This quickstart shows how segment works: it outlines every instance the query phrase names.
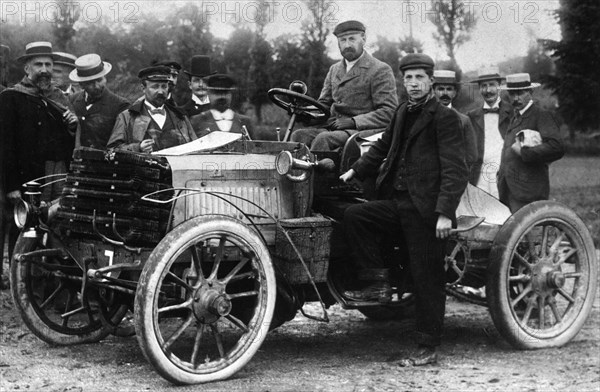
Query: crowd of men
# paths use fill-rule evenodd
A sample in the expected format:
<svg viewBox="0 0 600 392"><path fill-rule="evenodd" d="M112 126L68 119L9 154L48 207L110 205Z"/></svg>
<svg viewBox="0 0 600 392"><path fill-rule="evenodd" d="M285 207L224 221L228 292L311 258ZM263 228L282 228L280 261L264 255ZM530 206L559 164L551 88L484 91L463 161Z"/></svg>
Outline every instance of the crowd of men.
<svg viewBox="0 0 600 392"><path fill-rule="evenodd" d="M305 143L314 151L341 149L355 133L364 139L374 137L374 144L340 179L346 181L376 177L376 199L347 208L344 218L346 235L360 288L343 293L350 300L389 303L392 293L388 270L383 263L381 241L385 234L398 233L405 239L416 298L416 328L419 335L417 351L402 362L409 365L424 365L437 361L436 349L441 340L445 306L444 254L450 230L456 223L455 211L468 182L497 197L514 212L531 202L549 198L548 164L564 155L557 125L552 116L537 106L532 99L533 89L539 86L525 73L502 76L496 67L482 69L471 83L477 84L484 104L464 114L451 106L461 87L453 70L434 70L435 62L426 54L408 54L401 59L400 68L408 100L398 103L394 70L365 51L366 28L359 20L339 23L334 30L343 59L330 67L318 101L330 108L331 117L317 127L295 130L291 140ZM53 51L50 42L32 42L17 60L22 63L25 75L20 82L0 93L0 123L3 211L21 196L21 185L32 179L66 172L74 147L111 148L147 153L186 143L216 131L240 133L256 139L250 119L234 112L231 103L235 82L230 76L212 71L209 56L193 55L187 72L192 96L183 106L176 106L171 95L183 66L170 60L141 69L138 74L144 96L131 103L106 88L106 77L113 67L96 53L78 57ZM59 195L59 187L45 187L45 196L51 200ZM13 245L17 234L13 225L9 225L9 248ZM501 90L508 91L508 101L500 96Z"/></svg>

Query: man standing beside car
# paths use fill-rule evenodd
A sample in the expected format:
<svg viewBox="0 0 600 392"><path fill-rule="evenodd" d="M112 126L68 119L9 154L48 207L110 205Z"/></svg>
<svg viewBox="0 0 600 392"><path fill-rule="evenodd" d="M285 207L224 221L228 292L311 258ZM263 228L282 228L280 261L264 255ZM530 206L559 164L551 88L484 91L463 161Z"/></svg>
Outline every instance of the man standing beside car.
<svg viewBox="0 0 600 392"><path fill-rule="evenodd" d="M455 212L468 181L468 171L465 161L465 148L458 115L438 102L432 90L434 61L426 54L409 54L401 59L400 66L409 100L400 105L383 135L340 179L346 182L355 177L362 179L376 175L377 200L350 206L344 213L344 228L352 260L358 268L357 277L362 286L361 290L344 292L344 296L351 301L376 301L388 304L392 294L388 269L383 262L382 239L386 233L399 231L408 246L409 268L412 278L416 300L416 328L418 335L418 350L400 361L400 365L423 365L437 362L436 346L440 345L445 311L445 283L444 258L447 239L455 220Z"/></svg>
<svg viewBox="0 0 600 392"><path fill-rule="evenodd" d="M398 104L395 78L390 66L374 58L363 49L366 41L365 26L359 21L351 20L340 23L336 26L333 33L337 38L339 48L343 59L339 62L331 66L327 75L318 101L331 109L331 116L322 128L299 129L292 133L291 140L304 143L314 151L332 151L344 145L351 135L360 132L362 138L383 131L390 121Z"/></svg>

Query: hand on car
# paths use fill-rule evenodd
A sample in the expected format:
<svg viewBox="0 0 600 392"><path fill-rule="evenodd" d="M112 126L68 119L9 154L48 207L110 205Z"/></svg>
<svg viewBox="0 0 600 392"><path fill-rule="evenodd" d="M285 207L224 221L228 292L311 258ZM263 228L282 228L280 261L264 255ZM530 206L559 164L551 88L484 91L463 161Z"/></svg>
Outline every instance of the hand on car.
<svg viewBox="0 0 600 392"><path fill-rule="evenodd" d="M346 172L342 174L339 178L341 180L346 183L348 182L354 177L355 173L354 169L351 169Z"/></svg>
<svg viewBox="0 0 600 392"><path fill-rule="evenodd" d="M452 220L444 215L440 214L437 221L436 228L436 237L440 239L444 239L448 237L450 235L450 231L452 228Z"/></svg>
<svg viewBox="0 0 600 392"><path fill-rule="evenodd" d="M339 130L352 129L356 129L356 125L353 119L351 118L339 118L337 119L336 119L330 124L328 128L332 131Z"/></svg>

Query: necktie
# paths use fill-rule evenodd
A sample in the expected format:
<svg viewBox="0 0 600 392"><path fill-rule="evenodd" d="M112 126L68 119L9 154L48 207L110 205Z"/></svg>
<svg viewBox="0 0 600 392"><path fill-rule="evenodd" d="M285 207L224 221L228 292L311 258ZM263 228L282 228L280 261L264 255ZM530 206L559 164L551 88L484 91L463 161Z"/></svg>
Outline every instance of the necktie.
<svg viewBox="0 0 600 392"><path fill-rule="evenodd" d="M494 113L497 114L499 113L499 108L495 107L497 108L484 108L483 111L484 114Z"/></svg>
<svg viewBox="0 0 600 392"><path fill-rule="evenodd" d="M159 108L155 109L149 109L149 113L151 114L155 114L166 115L166 112L164 108Z"/></svg>

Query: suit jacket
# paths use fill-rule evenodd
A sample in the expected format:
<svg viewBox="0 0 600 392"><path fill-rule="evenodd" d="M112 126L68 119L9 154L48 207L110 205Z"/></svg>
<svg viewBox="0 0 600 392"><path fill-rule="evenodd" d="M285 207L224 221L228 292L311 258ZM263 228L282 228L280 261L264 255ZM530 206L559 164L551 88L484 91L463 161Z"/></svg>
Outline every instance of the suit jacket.
<svg viewBox="0 0 600 392"><path fill-rule="evenodd" d="M498 175L498 183L499 197L502 202L508 205L509 195L518 200L525 202L549 199L549 181L548 164L561 158L564 154L564 147L561 141L558 125L550 113L541 109L534 103L519 119L512 120L505 134L500 169ZM539 132L542 137L542 144L534 147L522 147L520 156L510 148L516 140L517 133L525 129L531 129Z"/></svg>
<svg viewBox="0 0 600 392"><path fill-rule="evenodd" d="M118 116L107 145L108 148L115 148L133 151L140 152L140 143L144 138L152 119L143 109L144 100L138 100L127 110L121 112ZM178 109L165 103L167 114L171 119L176 130L181 136L186 143L196 139L196 136L188 118Z"/></svg>
<svg viewBox="0 0 600 392"><path fill-rule="evenodd" d="M475 163L472 168L470 174L470 182L476 186L480 176L485 150L485 129L483 108L482 106L467 112L467 115L471 120L475 132L477 151L477 157ZM507 101L501 101L499 105L499 118L498 127L502 138L504 139L513 111L512 107Z"/></svg>
<svg viewBox="0 0 600 392"><path fill-rule="evenodd" d="M210 103L202 104L198 104L192 97L184 104L178 108L185 113L190 119L194 116L210 109Z"/></svg>
<svg viewBox="0 0 600 392"><path fill-rule="evenodd" d="M79 120L80 128L76 136L76 147L90 147L98 149L106 149L107 144L111 134L118 115L130 106L126 99L115 94L105 87L100 99L94 103L89 109L86 109L85 95L85 91L80 91L70 96L70 101Z"/></svg>
<svg viewBox="0 0 600 392"><path fill-rule="evenodd" d="M467 166L470 172L476 163L478 155L477 146L477 139L475 131L470 119L467 115L461 113L454 109L459 117L460 123L461 128L465 145L465 158Z"/></svg>
<svg viewBox="0 0 600 392"><path fill-rule="evenodd" d="M211 132L220 131L212 114L210 111L206 111L198 115L193 116L190 121L197 137L199 138L204 136ZM229 132L243 134L242 126L245 126L252 140L255 139L254 131L249 117L235 113L234 114L232 126Z"/></svg>
<svg viewBox="0 0 600 392"><path fill-rule="evenodd" d="M0 158L4 175L2 191L6 193L21 189L21 185L30 180L46 175L45 168L45 161L61 161L68 162L72 154L74 143L75 126L69 126L62 120L62 109L68 108L69 101L58 88L54 88L42 98L26 76L22 81L13 87L6 89L0 93ZM48 97L62 108L50 103ZM28 94L22 91L31 91Z"/></svg>
<svg viewBox="0 0 600 392"><path fill-rule="evenodd" d="M365 130L376 130L383 131L390 122L398 103L395 78L390 66L374 58L368 52L363 52L362 56L347 74L346 71L346 64L343 60L331 66L325 79L324 84L318 101L329 107L333 118L348 117L353 118L356 125L356 130L348 130L350 134Z"/></svg>
<svg viewBox="0 0 600 392"><path fill-rule="evenodd" d="M403 130L408 103L401 104L395 114L391 123L382 136L352 167L360 179L372 175L377 175L379 166L381 165L376 182L376 189L379 199L389 199L393 197L393 184L396 167L396 161L401 153L401 135L403 131L409 132L406 142L405 164L407 173L406 182L410 196L415 206L425 220L436 220L438 214L443 214L455 221L455 212L468 181L468 171L465 161L465 147L462 133L456 131L460 128L458 116L455 111L443 106L434 97L427 103L411 129Z"/></svg>

